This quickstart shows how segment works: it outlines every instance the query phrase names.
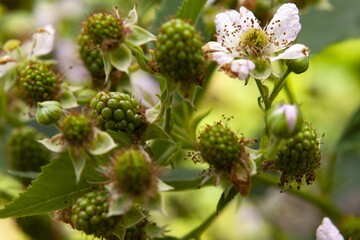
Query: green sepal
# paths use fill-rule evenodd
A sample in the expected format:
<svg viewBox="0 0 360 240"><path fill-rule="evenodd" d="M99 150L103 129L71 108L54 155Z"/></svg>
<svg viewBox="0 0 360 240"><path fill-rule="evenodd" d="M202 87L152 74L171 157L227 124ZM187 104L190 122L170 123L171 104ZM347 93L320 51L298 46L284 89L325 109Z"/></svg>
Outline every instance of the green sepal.
<svg viewBox="0 0 360 240"><path fill-rule="evenodd" d="M138 26L135 25L131 27L131 35L126 38L126 42L127 42L135 46L140 46L147 43L151 41L155 41L156 39L155 35L154 35L146 30Z"/></svg>
<svg viewBox="0 0 360 240"><path fill-rule="evenodd" d="M235 187L232 187L228 192L228 193L223 192L219 200L216 208L216 212L219 213L223 210L226 205L238 194L238 192Z"/></svg>
<svg viewBox="0 0 360 240"><path fill-rule="evenodd" d="M165 216L167 216L167 214L164 208L163 203L163 198L161 194L159 193L157 193L154 198L150 198L146 204L143 205L144 209L151 211L156 211Z"/></svg>
<svg viewBox="0 0 360 240"><path fill-rule="evenodd" d="M67 86L63 85L61 94L60 99L59 101L62 107L62 108L66 109L73 108L78 106L77 100L75 96L69 89Z"/></svg>
<svg viewBox="0 0 360 240"><path fill-rule="evenodd" d="M117 69L123 72L128 73L128 70L131 64L132 57L130 49L124 44L120 44L115 50L110 51L109 55L110 59L111 65Z"/></svg>
<svg viewBox="0 0 360 240"><path fill-rule="evenodd" d="M124 196L121 196L116 199L110 202L108 216L113 216L122 215L129 211L133 204L133 200L128 197Z"/></svg>
<svg viewBox="0 0 360 240"><path fill-rule="evenodd" d="M91 148L88 150L90 154L95 155L99 155L104 154L110 151L116 147L117 147L117 145L114 141L112 137L106 132L100 130L96 128L94 130L94 139Z"/></svg>
<svg viewBox="0 0 360 240"><path fill-rule="evenodd" d="M42 139L37 141L42 144L49 150L53 152L58 153L64 152L67 148L67 144L62 139L62 134L58 134L56 135L49 139L49 138Z"/></svg>
<svg viewBox="0 0 360 240"><path fill-rule="evenodd" d="M80 181L82 172L83 172L88 157L86 152L82 150L76 150L76 153L73 149L69 148L68 155L69 153L69 158L70 158L73 164L76 178L76 183L78 183Z"/></svg>
<svg viewBox="0 0 360 240"><path fill-rule="evenodd" d="M125 132L117 131L107 130L107 132L112 138L119 147L128 147L132 145L133 143L132 139L131 138L128 134L124 133Z"/></svg>
<svg viewBox="0 0 360 240"><path fill-rule="evenodd" d="M112 66L110 58L110 53L107 51L101 51L101 54L103 59L105 75L105 82L103 83L107 83L109 79L111 71L112 71Z"/></svg>
<svg viewBox="0 0 360 240"><path fill-rule="evenodd" d="M126 230L124 227L119 226L118 225L112 233L114 235L120 240L125 240Z"/></svg>

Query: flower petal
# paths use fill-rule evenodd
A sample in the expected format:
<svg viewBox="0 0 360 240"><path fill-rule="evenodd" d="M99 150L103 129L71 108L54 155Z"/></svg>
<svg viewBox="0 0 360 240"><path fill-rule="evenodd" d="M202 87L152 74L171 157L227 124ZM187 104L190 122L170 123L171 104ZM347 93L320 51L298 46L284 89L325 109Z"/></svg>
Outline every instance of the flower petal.
<svg viewBox="0 0 360 240"><path fill-rule="evenodd" d="M207 44L203 46L203 50L207 59L211 61L215 61L220 65L222 65L231 62L234 58L227 49L217 42L208 42Z"/></svg>
<svg viewBox="0 0 360 240"><path fill-rule="evenodd" d="M259 22L259 20L254 16L253 12L250 11L246 8L242 6L239 11L240 13L240 20L242 33L246 31L250 28L261 29Z"/></svg>
<svg viewBox="0 0 360 240"><path fill-rule="evenodd" d="M271 57L270 60L273 61L280 59L295 59L307 56L309 56L309 50L305 45L301 44L294 44L283 52L274 57Z"/></svg>
<svg viewBox="0 0 360 240"><path fill-rule="evenodd" d="M223 12L216 15L215 20L217 39L218 43L230 50L230 51L235 50L239 43L240 36L242 32L241 29L241 25L239 12L238 12L234 10L229 10L224 12Z"/></svg>
<svg viewBox="0 0 360 240"><path fill-rule="evenodd" d="M45 55L51 52L54 46L55 32L54 28L50 25L47 25L46 27L38 29L36 33L33 34L32 41L32 46L31 50L29 54L29 57L35 57Z"/></svg>
<svg viewBox="0 0 360 240"><path fill-rule="evenodd" d="M237 77L241 80L245 80L249 78L250 71L254 70L255 69L255 65L252 61L244 59L237 59L239 60L234 60L231 65L231 70L232 72L237 74Z"/></svg>
<svg viewBox="0 0 360 240"><path fill-rule="evenodd" d="M0 58L0 78L6 74L9 71L17 65L17 62L9 56L7 55L6 55Z"/></svg>
<svg viewBox="0 0 360 240"><path fill-rule="evenodd" d="M270 38L270 50L272 53L283 49L294 42L301 28L300 20L299 16L299 12L295 4L289 3L287 4L283 4L278 10L275 14L273 18L267 26L265 30Z"/></svg>
<svg viewBox="0 0 360 240"><path fill-rule="evenodd" d="M316 240L344 240L344 238L339 232L339 231L333 224L329 218L325 217L323 220L321 225L317 228L316 233Z"/></svg>

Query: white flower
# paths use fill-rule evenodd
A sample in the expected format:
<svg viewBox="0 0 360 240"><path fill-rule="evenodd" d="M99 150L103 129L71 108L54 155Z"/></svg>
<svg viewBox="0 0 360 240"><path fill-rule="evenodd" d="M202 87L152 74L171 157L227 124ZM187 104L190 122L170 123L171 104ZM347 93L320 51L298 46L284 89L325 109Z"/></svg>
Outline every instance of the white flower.
<svg viewBox="0 0 360 240"><path fill-rule="evenodd" d="M246 80L251 76L258 79L266 79L271 73L271 62L280 59L295 59L309 55L309 51L307 47L301 44L293 44L301 28L299 20L299 12L295 4L288 3L281 6L276 13L268 25L263 30L253 13L244 7L240 7L240 11L230 10L218 14L215 19L217 42L212 41L206 44L203 48L208 59L217 62L220 66L220 70L225 71L230 77L237 77L242 80ZM284 51L276 56L273 55L283 50Z"/></svg>
<svg viewBox="0 0 360 240"><path fill-rule="evenodd" d="M316 233L316 240L344 240L344 238L339 232L339 231L333 224L329 218L325 217L323 220L321 225L317 228Z"/></svg>
<svg viewBox="0 0 360 240"><path fill-rule="evenodd" d="M32 36L31 40L23 43L18 49L18 47L7 53L6 55L0 56L0 78L12 69L17 66L19 62L25 58L29 59L38 57L47 54L51 52L54 46L55 34L55 29L50 25L48 25L43 28L39 28Z"/></svg>

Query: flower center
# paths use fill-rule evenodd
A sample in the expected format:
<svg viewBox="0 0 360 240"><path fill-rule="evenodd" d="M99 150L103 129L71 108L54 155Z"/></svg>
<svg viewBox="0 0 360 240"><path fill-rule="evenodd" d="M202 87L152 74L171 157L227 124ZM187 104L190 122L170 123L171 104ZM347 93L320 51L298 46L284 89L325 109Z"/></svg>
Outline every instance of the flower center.
<svg viewBox="0 0 360 240"><path fill-rule="evenodd" d="M261 29L250 28L250 29L243 33L243 34L240 39L240 42L238 47L240 51L240 52L244 52L247 56L253 56L255 57L260 56L264 54L266 50L266 46L268 45L269 41L268 37L265 31Z"/></svg>

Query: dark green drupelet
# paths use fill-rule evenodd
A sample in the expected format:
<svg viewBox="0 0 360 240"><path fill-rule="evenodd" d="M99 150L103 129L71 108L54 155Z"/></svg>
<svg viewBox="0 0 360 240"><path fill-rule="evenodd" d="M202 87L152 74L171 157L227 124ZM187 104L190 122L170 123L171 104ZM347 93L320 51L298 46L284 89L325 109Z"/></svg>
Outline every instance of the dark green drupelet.
<svg viewBox="0 0 360 240"><path fill-rule="evenodd" d="M112 232L115 228L119 220L119 216L113 216L109 217L108 214L109 205L108 200L108 196L107 192L98 190L96 191L89 192L77 199L74 204L71 208L71 219L73 227L78 230L82 231L88 235L93 235L97 237L106 237L110 236Z"/></svg>
<svg viewBox="0 0 360 240"><path fill-rule="evenodd" d="M119 131L123 132L132 133L139 129L144 121L143 117L140 111L141 107L139 101L135 98L130 95L125 93L113 92L106 93L104 92L100 92L90 101L91 116L96 119L99 127L103 130L108 130Z"/></svg>

